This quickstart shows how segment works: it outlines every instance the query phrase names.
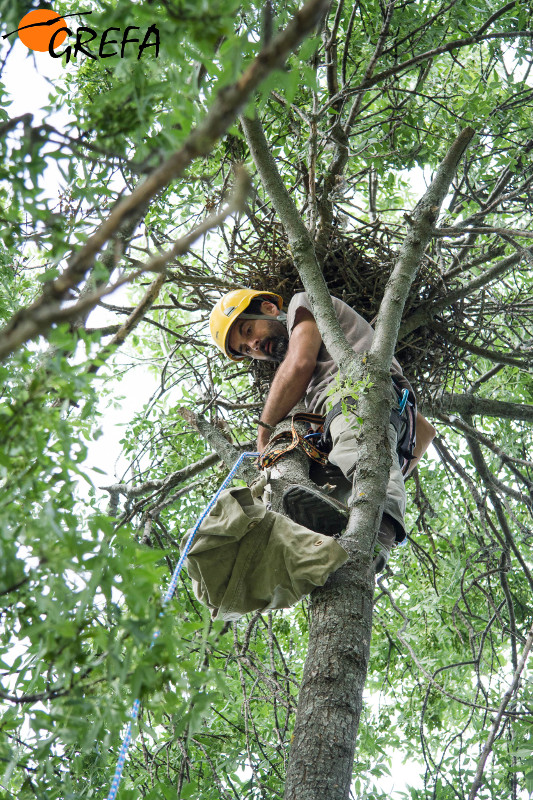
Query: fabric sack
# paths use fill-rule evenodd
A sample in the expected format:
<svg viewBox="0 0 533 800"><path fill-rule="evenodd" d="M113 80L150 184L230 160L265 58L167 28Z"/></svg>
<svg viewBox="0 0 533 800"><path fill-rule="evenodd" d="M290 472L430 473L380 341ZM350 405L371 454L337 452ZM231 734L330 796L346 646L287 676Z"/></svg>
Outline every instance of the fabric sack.
<svg viewBox="0 0 533 800"><path fill-rule="evenodd" d="M285 608L293 605L315 588L324 584L328 576L348 560L348 554L336 540L311 531L280 514L268 510L261 501L253 497L249 487L224 489L210 513L200 526L187 558L187 567L196 597L211 610L213 618L233 621L252 611ZM182 553L191 531L182 540L180 547Z"/></svg>

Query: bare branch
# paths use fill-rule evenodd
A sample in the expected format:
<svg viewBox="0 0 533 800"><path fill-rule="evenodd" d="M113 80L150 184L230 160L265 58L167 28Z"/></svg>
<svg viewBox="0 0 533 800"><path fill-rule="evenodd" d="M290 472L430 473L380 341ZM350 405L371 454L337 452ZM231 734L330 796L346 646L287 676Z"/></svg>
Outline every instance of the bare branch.
<svg viewBox="0 0 533 800"><path fill-rule="evenodd" d="M531 359L530 355L524 355L523 361L516 358L511 354L488 349L467 341L448 332L446 326L432 321L429 326L442 335L450 343L467 351L488 359L498 364L504 364L516 367L520 369L529 370L531 363Z"/></svg>
<svg viewBox="0 0 533 800"><path fill-rule="evenodd" d="M461 48L484 41L514 38L531 38L531 31L509 31L489 34L477 33L471 36L456 40L424 52L380 72L354 88L341 93L346 97L358 93L363 92L392 76L405 71L419 63L424 62L443 54L450 53ZM326 113L328 109L338 100L334 96L322 110L322 113Z"/></svg>
<svg viewBox="0 0 533 800"><path fill-rule="evenodd" d="M484 769L488 758L491 752L500 727L501 722L508 704L518 688L519 681L526 664L533 641L533 625L529 632L525 645L516 668L510 685L503 697L500 706L493 722L492 728L488 736L481 755L469 796L469 800L474 800L482 784Z"/></svg>
<svg viewBox="0 0 533 800"><path fill-rule="evenodd" d="M219 456L215 453L211 453L202 459L188 466L169 474L166 478L158 480L147 481L137 486L132 486L128 484L116 484L99 488L111 493L115 493L126 497L132 499L148 493L155 493L168 490L191 478L212 466L219 461Z"/></svg>
<svg viewBox="0 0 533 800"><path fill-rule="evenodd" d="M403 323L399 332L399 338L403 338L417 328L429 322L438 312L490 283L521 262L525 254L533 255L533 250L529 250L516 253L501 261L465 285L449 292L443 299L432 302L427 306L422 306Z"/></svg>
<svg viewBox="0 0 533 800"><path fill-rule="evenodd" d="M444 422L452 427L467 433L493 452L506 464L513 470L513 464L517 464L525 467L531 469L533 468L533 462L518 458L509 455L487 436L468 424L462 419L454 415L450 416L443 414L439 416ZM527 487L533 489L533 482L517 470L514 471L517 477L524 482Z"/></svg>
<svg viewBox="0 0 533 800"><path fill-rule="evenodd" d="M533 406L525 405L464 394L443 393L429 401L421 401L420 407L423 414L431 415L432 411L464 415L477 415L510 419L520 421L533 421Z"/></svg>
<svg viewBox="0 0 533 800"><path fill-rule="evenodd" d="M88 371L90 373L96 373L103 362L114 349L122 345L128 335L136 328L156 299L166 279L166 275L163 271L149 287L142 300L117 331L113 337L99 353Z"/></svg>

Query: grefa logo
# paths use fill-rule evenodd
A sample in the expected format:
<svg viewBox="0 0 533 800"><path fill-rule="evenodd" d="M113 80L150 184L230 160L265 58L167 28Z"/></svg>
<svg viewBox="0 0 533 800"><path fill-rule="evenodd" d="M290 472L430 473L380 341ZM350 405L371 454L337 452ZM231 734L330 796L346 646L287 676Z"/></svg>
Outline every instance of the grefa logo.
<svg viewBox="0 0 533 800"><path fill-rule="evenodd" d="M39 52L47 52L53 58L61 58L65 55L65 64L80 54L93 59L101 59L115 57L123 58L125 53L137 45L137 59L141 58L145 50L150 49L150 53L157 58L159 54L160 34L156 25L150 25L143 33L138 26L128 26L123 29L112 27L99 32L87 26L80 26L73 32L64 21L68 17L78 17L90 15L92 11L81 11L61 16L51 9L35 9L26 14L20 21L17 29L4 35L4 40L17 33L22 43L31 50ZM68 37L71 41L62 50L58 50Z"/></svg>

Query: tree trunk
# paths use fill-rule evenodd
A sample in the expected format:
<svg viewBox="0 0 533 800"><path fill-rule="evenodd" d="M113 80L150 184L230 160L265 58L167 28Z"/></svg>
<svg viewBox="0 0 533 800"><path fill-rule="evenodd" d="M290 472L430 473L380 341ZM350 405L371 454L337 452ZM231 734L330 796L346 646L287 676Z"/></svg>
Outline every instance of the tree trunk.
<svg viewBox="0 0 533 800"><path fill-rule="evenodd" d="M371 560L382 512L391 457L386 433L389 415L390 376L388 372L396 342L405 300L433 231L433 226L462 154L475 132L467 128L456 139L438 170L433 182L414 210L411 225L386 288L378 317L375 336L370 351L359 365L354 358L353 378L367 377L370 387L359 395L358 412L363 421L357 433L355 491L348 527L341 542L350 554L350 560L331 577L324 588L315 592L309 647L299 701L286 783L285 800L345 800L349 796L357 732L362 708L362 694L367 672L372 622L374 575ZM301 269L301 277L307 289L307 277Z"/></svg>
<svg viewBox="0 0 533 800"><path fill-rule="evenodd" d="M362 709L362 695L366 679L371 633L374 580L369 558L360 551L352 554L350 560L330 577L323 588L315 590L312 599L312 621L309 639L309 645L299 699L285 790L285 800L344 800L348 795L351 780L357 730Z"/></svg>
<svg viewBox="0 0 533 800"><path fill-rule="evenodd" d="M344 800L349 796L357 731L362 707L362 696L367 670L371 635L374 582L372 555L382 514L391 460L387 431L390 413L390 368L406 298L434 229L434 225L460 159L475 131L468 127L455 140L436 173L434 180L415 208L394 270L388 282L378 316L375 334L370 351L361 358L350 347L334 313L332 303L315 255L313 244L296 207L280 176L259 120L241 117L241 123L263 184L285 228L295 263L310 300L321 337L343 376L347 376L358 395L357 413L364 420L355 432L354 459L356 463L350 518L342 542L350 557L347 563L331 576L323 588L314 592L309 647L300 694L286 780L285 800ZM361 380L366 382L365 390L356 386Z"/></svg>

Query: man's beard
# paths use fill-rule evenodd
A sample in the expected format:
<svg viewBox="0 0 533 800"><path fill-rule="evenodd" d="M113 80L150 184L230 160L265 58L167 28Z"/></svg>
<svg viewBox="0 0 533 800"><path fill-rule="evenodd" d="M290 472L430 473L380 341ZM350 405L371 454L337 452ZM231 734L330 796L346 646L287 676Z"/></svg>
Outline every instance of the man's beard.
<svg viewBox="0 0 533 800"><path fill-rule="evenodd" d="M287 353L289 341L286 329L284 325L276 320L271 320L269 324L271 332L261 342L260 346L261 352L265 355L267 360L279 363L283 361Z"/></svg>

